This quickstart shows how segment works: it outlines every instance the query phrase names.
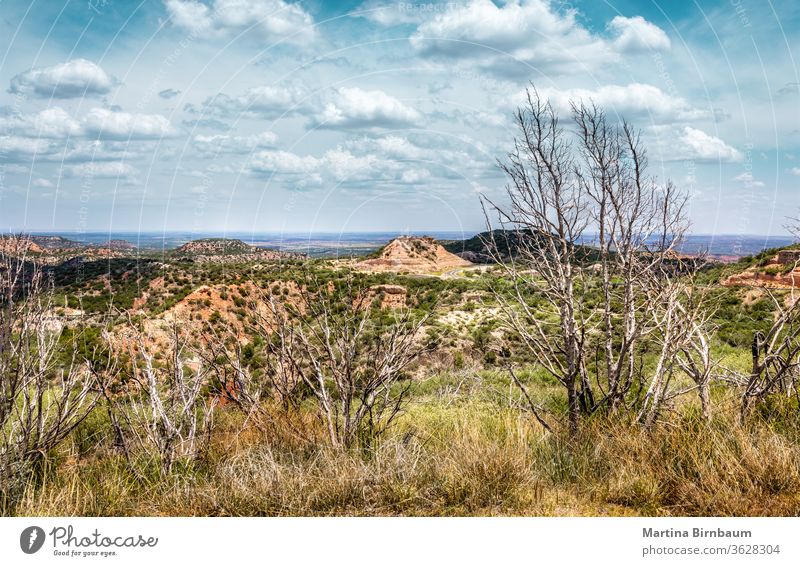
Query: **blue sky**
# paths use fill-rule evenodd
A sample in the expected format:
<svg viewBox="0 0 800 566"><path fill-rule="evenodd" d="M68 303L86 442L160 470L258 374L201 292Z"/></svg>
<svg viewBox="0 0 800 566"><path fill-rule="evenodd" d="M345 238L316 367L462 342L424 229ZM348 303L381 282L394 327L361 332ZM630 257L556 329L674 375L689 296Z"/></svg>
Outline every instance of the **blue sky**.
<svg viewBox="0 0 800 566"><path fill-rule="evenodd" d="M742 0L691 2L542 0L423 2L287 2L283 0L103 0L14 2L0 0L0 228L13 230L94 231L163 230L268 232L482 229L479 195L498 197L505 182L494 163L509 149L513 133L509 117L530 81L560 109L566 110L570 99L591 99L642 129L649 151L651 174L674 181L691 195L691 219L696 233L779 234L800 205L800 73L797 69L800 9L798 3Z"/></svg>

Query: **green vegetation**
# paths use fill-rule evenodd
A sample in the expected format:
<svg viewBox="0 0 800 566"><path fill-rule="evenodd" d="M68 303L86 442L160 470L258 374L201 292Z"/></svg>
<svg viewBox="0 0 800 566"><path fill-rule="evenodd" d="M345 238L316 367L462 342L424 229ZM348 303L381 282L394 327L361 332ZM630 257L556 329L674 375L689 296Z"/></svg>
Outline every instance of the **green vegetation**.
<svg viewBox="0 0 800 566"><path fill-rule="evenodd" d="M668 403L654 427L641 427L628 412L588 414L577 435L569 433L563 389L499 317L500 299L516 290L497 268L459 278L351 272L345 263L325 261L198 263L151 257L80 262L48 269L55 313L63 318L50 378L74 361L86 360L108 379L107 389L68 435L31 466L1 512L16 515L652 515L726 515L795 514L800 512L800 446L796 396L768 396L743 423L739 416L740 388L722 379L729 373L750 371L752 337L768 330L776 314L772 297L755 289L718 286L718 280L769 258L747 258L732 266L710 266L698 278L714 308L712 350L717 369L711 389L712 419L706 422L693 395L681 395ZM401 410L388 428L363 429L349 447L332 446L314 392L300 380L285 397L277 392L275 358L279 335L255 331L259 301L272 296L282 308L297 308L298 292L312 281L315 293L329 293L334 314L345 316L352 291L388 285L403 287L409 322L426 320L417 341L422 353L388 392L401 400ZM135 438L133 431L146 429L135 408L151 395L170 395L176 380L194 377L199 358L206 368L193 410L173 418L202 423L190 450L179 439L167 462L153 440ZM369 305L370 329L361 345L379 343L397 319L395 310L380 307L387 294L379 292ZM136 329L140 340L158 345L150 362L160 387L149 392L138 387L146 363L122 339ZM183 316L184 357L176 367L169 357L170 317ZM245 403L242 392L231 388L233 363L259 393ZM531 290L524 298L542 320L557 319ZM585 280L589 308L599 308L602 298L597 278ZM645 343L643 372L651 371L656 358L655 344ZM547 432L530 411L530 401L541 410L552 430ZM527 400L506 369L510 364L532 398ZM601 352L588 368L592 380L603 359ZM642 403L634 390L627 402ZM675 386L691 387L684 377Z"/></svg>

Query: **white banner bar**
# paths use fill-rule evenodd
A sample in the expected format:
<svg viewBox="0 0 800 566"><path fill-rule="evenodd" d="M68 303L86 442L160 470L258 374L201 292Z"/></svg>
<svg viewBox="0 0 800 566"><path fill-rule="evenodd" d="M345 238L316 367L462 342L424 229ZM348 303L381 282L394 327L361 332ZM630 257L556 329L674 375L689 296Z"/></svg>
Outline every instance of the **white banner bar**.
<svg viewBox="0 0 800 566"><path fill-rule="evenodd" d="M766 518L380 518L0 518L0 564L71 564L88 563L123 565L160 564L296 564L410 566L429 564L618 564L800 564L800 519Z"/></svg>

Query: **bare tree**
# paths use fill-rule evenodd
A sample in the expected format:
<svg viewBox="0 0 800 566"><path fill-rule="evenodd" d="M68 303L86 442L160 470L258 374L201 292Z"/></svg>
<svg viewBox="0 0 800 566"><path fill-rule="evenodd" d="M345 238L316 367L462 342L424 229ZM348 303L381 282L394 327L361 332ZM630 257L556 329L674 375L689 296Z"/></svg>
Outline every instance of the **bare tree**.
<svg viewBox="0 0 800 566"><path fill-rule="evenodd" d="M797 394L797 370L800 363L800 299L793 288L787 295L781 295L765 287L765 291L775 308L775 315L772 323L765 332L755 332L752 345L752 366L742 396L740 414L742 421L746 418L754 403L763 400L772 393Z"/></svg>
<svg viewBox="0 0 800 566"><path fill-rule="evenodd" d="M653 329L649 334L659 350L647 390L641 403L638 418L645 426L652 426L666 402L697 388L703 419L710 420L710 389L711 375L714 365L711 355L710 339L712 326L710 321L714 311L708 303L704 292L696 287L694 277L701 261L694 259L676 259L671 265L675 273L669 273L662 269L660 274L652 274L651 292ZM680 384L677 388L669 389L676 372L689 377L694 385L688 388Z"/></svg>
<svg viewBox="0 0 800 566"><path fill-rule="evenodd" d="M188 338L177 322L171 325L164 361L157 362L145 335L129 318L127 344L130 361L130 373L125 394L114 400L112 425L121 436L125 454L132 465L141 454L158 462L162 474L169 474L178 460L190 461L196 458L209 439L216 400L207 396L204 390L208 383L208 370L201 358L188 346Z"/></svg>
<svg viewBox="0 0 800 566"><path fill-rule="evenodd" d="M0 499L3 506L13 505L33 467L64 441L92 410L98 398L93 375L74 342L61 343L62 329L53 312L52 298L41 268L27 255L31 243L26 237L4 237L0 263Z"/></svg>
<svg viewBox="0 0 800 566"><path fill-rule="evenodd" d="M706 422L711 420L711 406L710 391L712 375L716 364L711 355L711 338L715 330L715 326L712 322L715 310L703 293L696 288L690 287L686 302L681 306L684 319L687 326L686 338L678 354L677 361L684 373L689 376L696 386L701 406L701 415Z"/></svg>
<svg viewBox="0 0 800 566"><path fill-rule="evenodd" d="M282 411L282 424L291 423L301 400L300 390L303 382L295 362L300 355L296 331L297 327L289 318L289 314L278 294L257 289L254 299L249 302L249 321L242 334L232 329L222 335L209 326L203 340L203 347L199 353L213 374L212 384L220 398L239 407L248 416L246 421L266 432L274 430L276 414L275 409ZM253 345L259 337L257 361L246 361L243 352L243 345L246 341ZM296 427L291 431L297 438L308 439L305 431Z"/></svg>
<svg viewBox="0 0 800 566"><path fill-rule="evenodd" d="M587 322L583 305L583 271L579 268L580 260L576 255L577 243L581 241L590 219L587 200L576 179L572 148L568 136L551 104L541 100L535 90L528 90L525 105L516 111L515 121L519 136L514 141L514 148L500 165L510 181L506 191L509 202L507 208L486 200L504 229L515 231L518 250L506 260L497 251L496 241L490 242L490 249L506 272L512 287L511 298L496 292L507 324L533 353L541 365L566 388L568 403L568 419L571 432L577 432L580 412L579 393L581 383L585 383L585 345ZM542 315L542 307L531 303L531 293L542 297L558 322L552 325ZM491 222L487 212L487 222L491 230Z"/></svg>
<svg viewBox="0 0 800 566"><path fill-rule="evenodd" d="M296 297L284 300L274 296L270 298L272 316L270 326L280 342L291 342L291 346L283 346L279 350L290 373L299 377L314 397L332 445L336 447L351 447L360 440L366 442L387 428L402 411L410 382L403 383L406 372L424 349L417 339L427 316L415 317L409 308L383 311L363 279L349 273L336 283L320 281L312 275L307 275Z"/></svg>
<svg viewBox="0 0 800 566"><path fill-rule="evenodd" d="M688 225L684 212L686 198L669 181L662 187L646 174L648 161L639 133L624 121L620 126L611 124L603 111L593 104L572 103L572 111L578 133L581 162L575 174L582 190L591 200L592 227L597 231L596 241L590 243L598 249L598 262L603 301L601 318L603 363L597 366L598 381L602 372L605 395L599 402L606 402L612 412L622 404L638 376L636 358L642 340L653 328L653 309L659 307L652 294L661 294L659 287L672 285L667 272L672 269L675 248L685 235ZM670 314L661 323L670 321Z"/></svg>
<svg viewBox="0 0 800 566"><path fill-rule="evenodd" d="M684 215L685 199L670 182L662 185L646 175L647 158L638 133L627 124L613 125L596 105L572 104L575 133L563 128L553 107L530 88L525 104L514 114L518 134L512 150L500 165L508 178L506 206L487 200L490 210L497 215L502 228L513 231L518 249L512 258L495 252L495 258L505 270L513 289L511 293L496 293L508 325L518 334L540 364L566 388L570 431L577 431L581 408L588 413L604 406L613 411L624 404L633 384L640 380L645 337L672 327L671 311L657 321L652 286L661 284L666 297L670 279L664 276L674 258L675 249L689 226ZM590 379L588 354L596 345L595 380ZM601 301L598 308L592 281L599 279ZM588 237L589 229L598 231L594 242ZM588 269L593 261L597 277Z"/></svg>

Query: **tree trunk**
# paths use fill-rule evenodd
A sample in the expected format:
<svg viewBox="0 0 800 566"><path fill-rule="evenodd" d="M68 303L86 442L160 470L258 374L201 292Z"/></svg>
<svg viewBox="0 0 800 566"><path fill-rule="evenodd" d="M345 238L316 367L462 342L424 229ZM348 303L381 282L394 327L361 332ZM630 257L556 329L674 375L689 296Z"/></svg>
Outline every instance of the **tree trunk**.
<svg viewBox="0 0 800 566"><path fill-rule="evenodd" d="M575 376L573 375L567 383L568 405L569 432L571 437L577 437L580 414L580 408Z"/></svg>
<svg viewBox="0 0 800 566"><path fill-rule="evenodd" d="M710 388L708 380L705 380L699 387L699 394L701 406L702 416L703 420L710 423L711 417Z"/></svg>

